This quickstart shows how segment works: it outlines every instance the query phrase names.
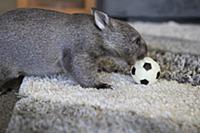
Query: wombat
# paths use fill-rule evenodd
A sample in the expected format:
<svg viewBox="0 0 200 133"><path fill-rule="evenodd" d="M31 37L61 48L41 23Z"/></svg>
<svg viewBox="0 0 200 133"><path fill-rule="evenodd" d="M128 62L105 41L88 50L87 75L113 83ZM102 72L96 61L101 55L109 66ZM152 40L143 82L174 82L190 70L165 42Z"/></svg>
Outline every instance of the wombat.
<svg viewBox="0 0 200 133"><path fill-rule="evenodd" d="M0 15L0 86L9 80L14 79L22 75L25 76L38 76L65 73L69 73L83 88L91 87L98 88L110 88L110 85L100 82L98 75L98 60L105 57L123 61L129 64L134 64L135 60L144 58L147 53L147 47L145 42L137 31L125 22L111 18L105 13L96 9L92 9L92 15L82 14L67 14L51 10L30 8L28 9L25 8L21 9L16 9Z"/></svg>

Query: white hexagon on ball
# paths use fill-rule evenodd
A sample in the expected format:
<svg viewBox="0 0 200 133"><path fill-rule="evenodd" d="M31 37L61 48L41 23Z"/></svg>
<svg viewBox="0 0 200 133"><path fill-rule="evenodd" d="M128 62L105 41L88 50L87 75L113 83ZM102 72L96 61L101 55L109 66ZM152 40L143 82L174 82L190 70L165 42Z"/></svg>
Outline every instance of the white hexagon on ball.
<svg viewBox="0 0 200 133"><path fill-rule="evenodd" d="M131 71L130 71L134 81L139 84L143 84L146 85L151 84L156 82L160 76L161 71L160 67L157 62L153 60L153 59L149 57L146 57L142 60L140 60L135 63L136 64L131 67Z"/></svg>

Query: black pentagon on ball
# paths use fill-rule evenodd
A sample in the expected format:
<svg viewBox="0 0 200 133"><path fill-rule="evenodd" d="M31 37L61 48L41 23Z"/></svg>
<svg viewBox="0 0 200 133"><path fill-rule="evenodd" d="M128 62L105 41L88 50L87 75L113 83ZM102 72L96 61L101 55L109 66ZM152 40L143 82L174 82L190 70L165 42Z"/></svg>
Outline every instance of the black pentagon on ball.
<svg viewBox="0 0 200 133"><path fill-rule="evenodd" d="M146 85L150 84L149 83L149 81L145 79L141 80L140 79L140 83Z"/></svg>
<svg viewBox="0 0 200 133"><path fill-rule="evenodd" d="M157 80L160 76L160 72L158 72L156 78Z"/></svg>
<svg viewBox="0 0 200 133"><path fill-rule="evenodd" d="M152 69L152 67L150 63L145 63L143 66L144 69L148 71L148 70Z"/></svg>
<svg viewBox="0 0 200 133"><path fill-rule="evenodd" d="M134 67L132 67L131 74L134 75L135 75L136 68Z"/></svg>

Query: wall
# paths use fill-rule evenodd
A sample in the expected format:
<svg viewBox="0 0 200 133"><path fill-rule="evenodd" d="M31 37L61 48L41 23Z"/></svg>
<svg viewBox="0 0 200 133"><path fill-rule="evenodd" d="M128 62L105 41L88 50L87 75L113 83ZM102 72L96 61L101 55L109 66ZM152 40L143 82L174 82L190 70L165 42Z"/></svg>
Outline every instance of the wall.
<svg viewBox="0 0 200 133"><path fill-rule="evenodd" d="M133 17L133 18L138 17L160 18L200 18L200 0L97 0L97 5L99 9L103 10L109 14L109 15L120 18Z"/></svg>
<svg viewBox="0 0 200 133"><path fill-rule="evenodd" d="M16 0L0 0L0 12L2 12L7 11L7 10L16 8Z"/></svg>

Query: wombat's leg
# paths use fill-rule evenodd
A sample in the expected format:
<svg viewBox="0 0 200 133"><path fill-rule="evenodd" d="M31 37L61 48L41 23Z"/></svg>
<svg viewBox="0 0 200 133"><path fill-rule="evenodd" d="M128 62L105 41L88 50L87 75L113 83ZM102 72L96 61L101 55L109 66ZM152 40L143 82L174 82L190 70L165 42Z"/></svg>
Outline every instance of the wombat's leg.
<svg viewBox="0 0 200 133"><path fill-rule="evenodd" d="M7 87L6 86L5 84L10 80L0 80L0 96L6 93L11 89Z"/></svg>
<svg viewBox="0 0 200 133"><path fill-rule="evenodd" d="M94 59L87 54L79 54L75 56L72 61L72 74L79 84L83 87L94 87L98 89L103 88L111 88L111 86L107 84L100 82L99 78L97 74L97 68L98 68Z"/></svg>
<svg viewBox="0 0 200 133"><path fill-rule="evenodd" d="M1 67L0 70L0 87L4 84L9 80L11 76L10 77L11 73L10 75L11 71L7 68L5 67Z"/></svg>
<svg viewBox="0 0 200 133"><path fill-rule="evenodd" d="M0 70L0 95L4 94L5 93L11 89L10 86L9 87L6 83L11 80L16 78L19 77L20 73L19 74L16 70L12 70L10 69L5 67L1 67Z"/></svg>

